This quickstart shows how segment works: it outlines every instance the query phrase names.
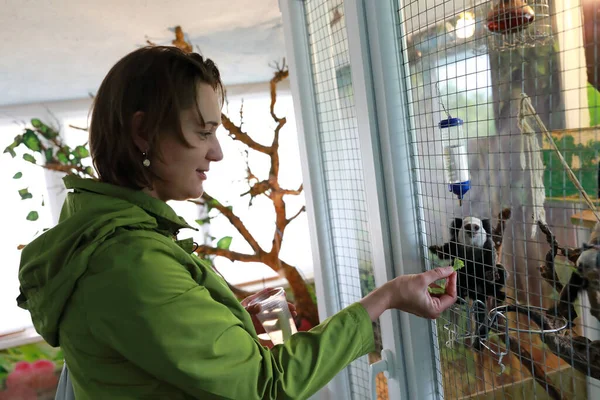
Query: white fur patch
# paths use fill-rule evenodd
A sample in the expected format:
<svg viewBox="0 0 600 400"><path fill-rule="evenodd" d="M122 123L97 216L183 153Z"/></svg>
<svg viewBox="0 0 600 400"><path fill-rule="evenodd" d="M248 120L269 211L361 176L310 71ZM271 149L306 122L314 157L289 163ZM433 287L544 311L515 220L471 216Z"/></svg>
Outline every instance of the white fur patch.
<svg viewBox="0 0 600 400"><path fill-rule="evenodd" d="M473 217L467 217L463 219L462 226L458 234L458 242L466 246L479 247L483 247L486 240L486 235L487 233L483 227L482 222L479 218ZM478 230L466 230L465 227L469 225L478 227Z"/></svg>

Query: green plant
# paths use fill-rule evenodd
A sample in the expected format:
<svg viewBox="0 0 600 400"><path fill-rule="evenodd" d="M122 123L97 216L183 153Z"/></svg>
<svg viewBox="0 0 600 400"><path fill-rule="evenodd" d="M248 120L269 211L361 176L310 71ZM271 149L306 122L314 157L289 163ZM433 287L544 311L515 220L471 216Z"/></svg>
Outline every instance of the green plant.
<svg viewBox="0 0 600 400"><path fill-rule="evenodd" d="M574 136L566 134L561 138L554 138L555 143L587 193L591 195L598 192L598 164L600 149L600 141L591 139L584 143L576 143ZM579 192L572 182L567 178L564 170L555 152L550 149L542 150L543 161L546 168L544 172L544 182L547 197L566 197L579 195ZM575 157L579 159L575 165Z"/></svg>
<svg viewBox="0 0 600 400"><path fill-rule="evenodd" d="M23 160L47 169L69 174L91 177L95 176L93 168L85 165L81 162L89 157L89 151L86 143L72 148L65 144L59 130L37 118L33 118L13 140L11 144L5 148L4 153L10 154L12 158L16 158L18 150ZM17 190L22 200L32 199L33 195L27 187ZM34 221L39 218L38 210L33 210L27 215L26 220ZM20 170L12 178L17 179L22 179L24 175Z"/></svg>
<svg viewBox="0 0 600 400"><path fill-rule="evenodd" d="M19 362L34 362L40 360L49 360L53 362L57 368L61 368L64 361L63 353L60 348L54 348L44 342L39 342L15 347L2 350L0 350L0 383L7 377L10 372L14 371L15 365Z"/></svg>
<svg viewBox="0 0 600 400"><path fill-rule="evenodd" d="M372 265L369 263L362 262L359 267L359 278L361 289L361 293L363 296L373 291L376 287L373 271Z"/></svg>

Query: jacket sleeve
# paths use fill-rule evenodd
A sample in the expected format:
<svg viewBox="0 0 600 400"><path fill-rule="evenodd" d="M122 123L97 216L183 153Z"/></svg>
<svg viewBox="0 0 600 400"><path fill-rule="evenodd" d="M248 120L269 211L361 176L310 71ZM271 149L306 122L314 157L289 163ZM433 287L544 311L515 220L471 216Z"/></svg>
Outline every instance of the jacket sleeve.
<svg viewBox="0 0 600 400"><path fill-rule="evenodd" d="M95 337L116 350L132 363L158 379L164 381L197 398L258 399L305 399L315 393L352 361L375 348L371 321L363 306L356 303L329 318L308 332L299 332L283 344L270 349L260 345L254 332L249 333L228 307L213 299L209 290L197 284L190 274L174 257L168 245L153 238L137 238L135 244L120 241L104 247L91 259L90 270L103 275L96 285L86 285L85 300L90 328Z"/></svg>

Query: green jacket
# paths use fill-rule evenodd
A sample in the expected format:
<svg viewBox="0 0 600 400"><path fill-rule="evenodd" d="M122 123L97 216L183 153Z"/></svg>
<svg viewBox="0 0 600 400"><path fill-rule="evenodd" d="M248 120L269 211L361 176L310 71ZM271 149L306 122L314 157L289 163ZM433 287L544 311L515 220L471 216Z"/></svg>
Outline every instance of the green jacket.
<svg viewBox="0 0 600 400"><path fill-rule="evenodd" d="M304 399L316 392L353 360L374 348L372 325L366 310L357 302L307 332L298 332L283 345L269 349L260 345L250 317L218 275L192 252L192 239L176 241L175 236L180 229L192 228L165 203L143 193L95 181L69 176L64 179L67 188L72 189L63 207L59 224L33 241L23 249L19 274L21 289L17 304L30 312L37 332L52 346L61 346L68 365L77 399L244 399Z"/></svg>

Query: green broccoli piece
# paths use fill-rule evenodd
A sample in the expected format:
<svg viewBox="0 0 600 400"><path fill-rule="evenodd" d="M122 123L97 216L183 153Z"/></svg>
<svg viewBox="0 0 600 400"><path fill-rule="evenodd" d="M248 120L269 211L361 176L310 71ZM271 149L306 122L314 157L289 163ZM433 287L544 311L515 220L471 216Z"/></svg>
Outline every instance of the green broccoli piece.
<svg viewBox="0 0 600 400"><path fill-rule="evenodd" d="M434 294L444 294L445 292L445 287L437 287L431 288L433 287L428 287L428 289L429 293Z"/></svg>
<svg viewBox="0 0 600 400"><path fill-rule="evenodd" d="M435 282L440 286L439 288L435 287L436 288L428 287L428 289L429 293L434 294L444 294L445 292L445 280L441 280L443 281ZM453 269L456 271L464 267L464 262L461 260L457 258L454 259Z"/></svg>
<svg viewBox="0 0 600 400"><path fill-rule="evenodd" d="M464 267L464 262L461 260L455 257L453 267L455 271L459 271L458 270Z"/></svg>

